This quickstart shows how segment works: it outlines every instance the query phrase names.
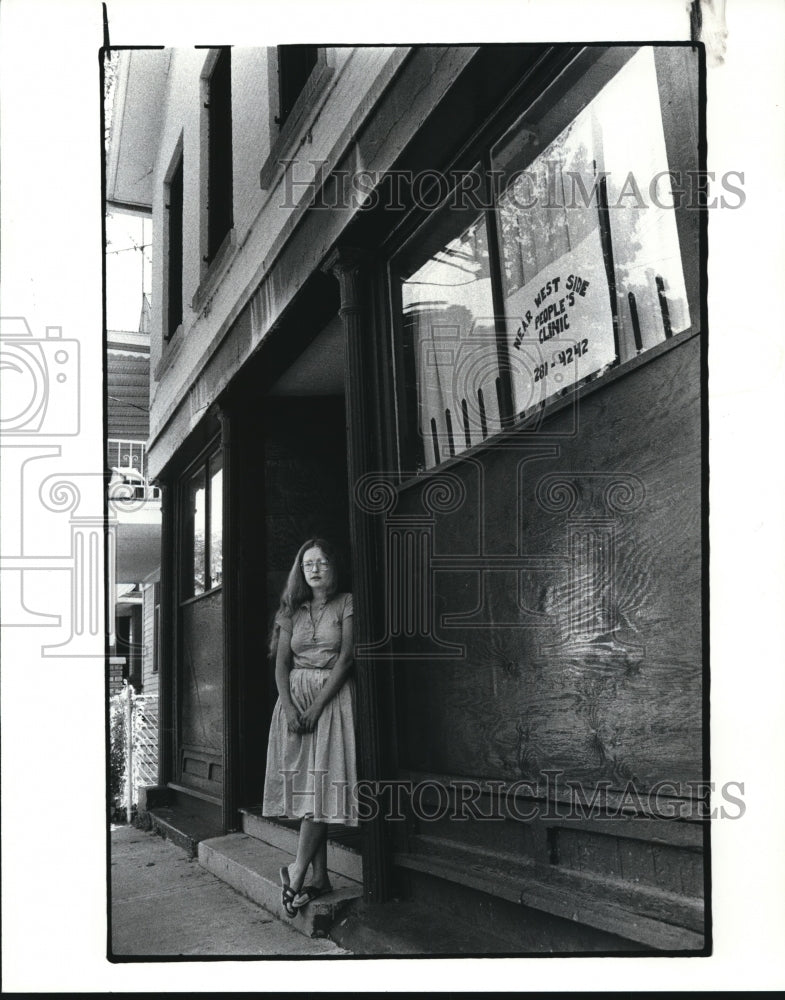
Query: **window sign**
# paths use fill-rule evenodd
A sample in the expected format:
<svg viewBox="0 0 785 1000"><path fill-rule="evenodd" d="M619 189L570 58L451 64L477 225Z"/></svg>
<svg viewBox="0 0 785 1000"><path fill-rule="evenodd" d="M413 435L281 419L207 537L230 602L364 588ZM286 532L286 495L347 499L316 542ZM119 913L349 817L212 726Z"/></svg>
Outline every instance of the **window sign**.
<svg viewBox="0 0 785 1000"><path fill-rule="evenodd" d="M525 284L505 298L505 313L508 331L515 411L522 415L555 392L568 387L611 364L616 360L613 320L598 227L596 225L575 247L550 263Z"/></svg>
<svg viewBox="0 0 785 1000"><path fill-rule="evenodd" d="M668 166L653 51L647 47L631 58L567 126L540 151L558 126L565 110L561 101L540 116L525 115L493 150L492 159L508 182L498 200L497 213L505 313L516 414L521 415L556 393L601 371L614 362L635 356L690 325ZM659 177L656 202L649 195L653 177ZM614 333L614 309L618 328L618 345Z"/></svg>

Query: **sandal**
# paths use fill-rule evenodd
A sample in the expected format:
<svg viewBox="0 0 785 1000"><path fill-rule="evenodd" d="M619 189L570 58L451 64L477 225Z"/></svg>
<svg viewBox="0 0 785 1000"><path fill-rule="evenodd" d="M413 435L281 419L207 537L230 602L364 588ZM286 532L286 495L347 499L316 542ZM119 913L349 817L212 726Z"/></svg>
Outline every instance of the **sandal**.
<svg viewBox="0 0 785 1000"><path fill-rule="evenodd" d="M293 903L298 894L291 886L287 866L282 866L279 870L279 877L282 885L281 902L284 909L289 917L296 917L299 908L294 907Z"/></svg>
<svg viewBox="0 0 785 1000"><path fill-rule="evenodd" d="M324 887L309 885L302 888L299 892L295 894L295 898L292 903L293 908L297 911L304 907L313 900L321 896L329 893L333 891L332 886Z"/></svg>

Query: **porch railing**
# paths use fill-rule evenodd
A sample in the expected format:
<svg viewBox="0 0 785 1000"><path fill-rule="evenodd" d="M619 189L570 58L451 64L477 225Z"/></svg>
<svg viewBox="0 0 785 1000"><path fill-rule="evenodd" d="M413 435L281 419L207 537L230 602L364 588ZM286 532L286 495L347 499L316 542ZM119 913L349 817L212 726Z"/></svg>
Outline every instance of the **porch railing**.
<svg viewBox="0 0 785 1000"><path fill-rule="evenodd" d="M131 471L135 471L138 475L146 478L147 469L146 456L146 446L144 441L139 441L116 439L108 439L107 444L107 459L110 467Z"/></svg>
<svg viewBox="0 0 785 1000"><path fill-rule="evenodd" d="M160 500L160 488L150 485L147 476L146 442L118 439L107 439L107 462L113 473L109 488L110 499L117 502L156 500Z"/></svg>
<svg viewBox="0 0 785 1000"><path fill-rule="evenodd" d="M113 790L114 806L118 809L125 808L126 822L130 823L138 802L139 788L157 784L158 778L158 697L137 694L132 686L126 683L122 692L110 699L110 732L114 785Z"/></svg>

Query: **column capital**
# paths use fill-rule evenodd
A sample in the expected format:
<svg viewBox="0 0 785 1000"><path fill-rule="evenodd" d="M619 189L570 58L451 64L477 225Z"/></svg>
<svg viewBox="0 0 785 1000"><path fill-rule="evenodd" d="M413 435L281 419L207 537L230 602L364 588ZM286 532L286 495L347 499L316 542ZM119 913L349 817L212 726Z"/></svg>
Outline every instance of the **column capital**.
<svg viewBox="0 0 785 1000"><path fill-rule="evenodd" d="M367 257L367 252L358 247L349 247L342 246L333 248L322 264L321 269L326 273L332 273L340 279L345 273L358 269Z"/></svg>
<svg viewBox="0 0 785 1000"><path fill-rule="evenodd" d="M361 307L360 290L360 270L363 262L367 257L367 253L358 248L352 247L338 247L331 252L322 264L322 269L325 273L332 274L339 281L341 304L340 308L342 316L351 313L359 313Z"/></svg>

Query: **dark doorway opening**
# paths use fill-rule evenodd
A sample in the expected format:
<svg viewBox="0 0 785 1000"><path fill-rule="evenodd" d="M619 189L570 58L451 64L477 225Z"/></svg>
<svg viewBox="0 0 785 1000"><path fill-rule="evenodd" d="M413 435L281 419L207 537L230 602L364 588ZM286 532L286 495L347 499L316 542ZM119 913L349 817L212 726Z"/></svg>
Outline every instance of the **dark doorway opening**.
<svg viewBox="0 0 785 1000"><path fill-rule="evenodd" d="M349 510L343 335L342 323L336 315L263 395L247 399L243 409L254 413L242 421L243 468L249 470L240 485L244 513L241 552L245 584L242 612L247 660L256 666L248 672L249 692L256 708L241 714L241 753L244 777L241 790L242 811L260 815L270 720L278 695L268 649L270 630L289 571L300 545L310 537L323 537L332 541L346 557L342 588L351 590ZM358 831L337 826L329 828L331 839L358 841ZM299 823L277 820L282 825L296 827Z"/></svg>

